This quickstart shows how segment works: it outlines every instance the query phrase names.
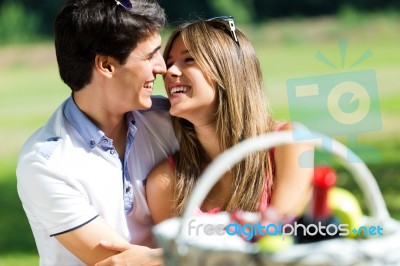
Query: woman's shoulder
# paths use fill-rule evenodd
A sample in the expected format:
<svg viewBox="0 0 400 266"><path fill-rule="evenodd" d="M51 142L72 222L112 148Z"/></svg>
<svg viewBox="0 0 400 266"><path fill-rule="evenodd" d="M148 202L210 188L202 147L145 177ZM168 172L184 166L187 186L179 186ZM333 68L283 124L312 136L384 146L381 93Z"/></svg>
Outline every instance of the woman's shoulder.
<svg viewBox="0 0 400 266"><path fill-rule="evenodd" d="M170 164L170 159L165 159L153 169L150 173L147 178L146 185L149 189L149 187L157 186L159 190L160 189L168 189L172 187L174 176L174 172Z"/></svg>
<svg viewBox="0 0 400 266"><path fill-rule="evenodd" d="M171 205L173 201L174 181L174 174L171 168L167 159L165 159L151 171L147 179L146 184L146 197L150 212L154 223L156 224L164 220L173 216L172 212Z"/></svg>

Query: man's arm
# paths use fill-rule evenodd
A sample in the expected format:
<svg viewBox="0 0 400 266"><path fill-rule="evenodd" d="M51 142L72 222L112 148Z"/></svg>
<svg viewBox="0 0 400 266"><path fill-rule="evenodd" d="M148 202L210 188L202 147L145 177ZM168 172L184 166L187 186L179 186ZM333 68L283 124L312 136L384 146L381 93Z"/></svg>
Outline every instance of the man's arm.
<svg viewBox="0 0 400 266"><path fill-rule="evenodd" d="M98 217L82 226L73 230L55 236L58 241L81 260L88 265L92 265L111 256L119 253L119 252L107 249L106 249L100 245L100 241L105 239L122 244L128 244L130 243L113 230L101 217Z"/></svg>
<svg viewBox="0 0 400 266"><path fill-rule="evenodd" d="M162 255L162 249L151 249L141 246L134 245L118 244L106 241L102 241L101 245L108 249L121 252L120 254L110 257L100 262L95 264L95 266L116 266L120 265L133 266L141 265L152 266L163 266Z"/></svg>
<svg viewBox="0 0 400 266"><path fill-rule="evenodd" d="M120 236L101 218L97 217L97 218L85 225L76 229L56 236L57 240L87 265L105 266L108 265L162 265L161 254L161 249L151 249L143 246L133 245L131 244ZM106 239L112 241L112 245L104 241ZM125 250L122 254L118 254Z"/></svg>

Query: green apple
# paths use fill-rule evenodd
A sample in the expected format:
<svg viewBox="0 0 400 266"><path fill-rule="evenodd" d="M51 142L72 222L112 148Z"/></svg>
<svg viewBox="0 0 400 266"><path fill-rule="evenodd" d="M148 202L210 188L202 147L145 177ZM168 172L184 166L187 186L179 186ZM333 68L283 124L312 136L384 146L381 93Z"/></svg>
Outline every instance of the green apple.
<svg viewBox="0 0 400 266"><path fill-rule="evenodd" d="M259 251L272 253L280 251L287 248L292 245L293 245L294 241L292 236L285 235L284 237L280 235L273 236L271 235L266 235L261 238L257 241L257 245L260 250Z"/></svg>
<svg viewBox="0 0 400 266"><path fill-rule="evenodd" d="M357 237L357 233L351 232L355 227L356 231L362 224L362 218L363 214L359 203L353 194L347 190L339 187L333 187L329 190L328 199L328 204L331 209L333 214L339 222L341 224L348 224L349 233L348 237L353 238Z"/></svg>

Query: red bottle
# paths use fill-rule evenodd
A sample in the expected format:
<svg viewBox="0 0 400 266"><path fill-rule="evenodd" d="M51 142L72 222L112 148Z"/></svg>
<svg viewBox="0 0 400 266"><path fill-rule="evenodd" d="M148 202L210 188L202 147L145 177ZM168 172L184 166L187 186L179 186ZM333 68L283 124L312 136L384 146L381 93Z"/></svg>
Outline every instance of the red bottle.
<svg viewBox="0 0 400 266"><path fill-rule="evenodd" d="M336 173L334 169L329 167L317 167L314 169L313 188L313 195L310 204L309 212L302 216L297 222L298 225L296 235L296 243L306 243L319 241L327 239L335 238L339 236L338 222L333 215L328 203L328 192L336 183Z"/></svg>

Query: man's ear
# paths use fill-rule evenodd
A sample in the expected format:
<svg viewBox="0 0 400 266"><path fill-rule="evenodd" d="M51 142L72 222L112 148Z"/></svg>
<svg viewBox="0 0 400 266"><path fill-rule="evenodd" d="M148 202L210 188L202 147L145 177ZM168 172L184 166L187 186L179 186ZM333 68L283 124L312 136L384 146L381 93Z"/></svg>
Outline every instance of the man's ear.
<svg viewBox="0 0 400 266"><path fill-rule="evenodd" d="M95 68L99 73L108 77L110 77L114 74L115 68L114 63L115 65L115 60L109 56L101 55L97 54L95 58Z"/></svg>

